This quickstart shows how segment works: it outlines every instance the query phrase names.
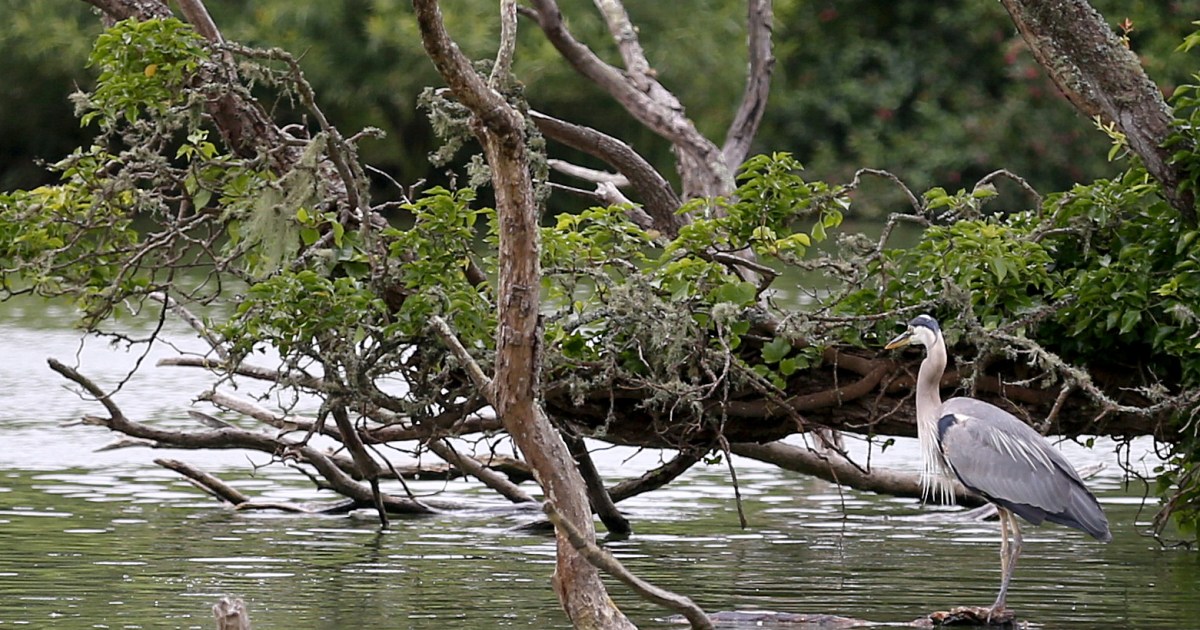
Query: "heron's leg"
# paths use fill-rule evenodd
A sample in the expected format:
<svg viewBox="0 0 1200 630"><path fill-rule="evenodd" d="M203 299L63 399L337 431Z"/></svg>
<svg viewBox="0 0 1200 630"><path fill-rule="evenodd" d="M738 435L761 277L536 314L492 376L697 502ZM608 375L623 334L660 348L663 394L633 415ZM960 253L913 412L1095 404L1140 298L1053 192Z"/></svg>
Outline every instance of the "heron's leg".
<svg viewBox="0 0 1200 630"><path fill-rule="evenodd" d="M1007 578L1010 582L1015 570L1018 559L1022 551L1023 539L1019 522L1014 514L1010 512L1009 516L1010 522L1010 528L1012 536L1012 542L1010 546L1010 556L1007 568L1008 572Z"/></svg>
<svg viewBox="0 0 1200 630"><path fill-rule="evenodd" d="M1006 518L1003 508L998 508L998 518L1000 526L1001 540L1000 558L1001 562L1001 570L1002 578L1007 572L1007 565L1009 557L1009 544L1010 536L1008 519Z"/></svg>
<svg viewBox="0 0 1200 630"><path fill-rule="evenodd" d="M998 513L1001 524L1002 538L1001 562L1002 574L1001 588L996 600L992 607L991 614L1002 611L1005 606L1007 591L1014 573L1017 559L1021 553L1022 539L1019 524L1013 514L1007 509L999 508ZM1012 538L1011 544L1009 540L1010 534Z"/></svg>

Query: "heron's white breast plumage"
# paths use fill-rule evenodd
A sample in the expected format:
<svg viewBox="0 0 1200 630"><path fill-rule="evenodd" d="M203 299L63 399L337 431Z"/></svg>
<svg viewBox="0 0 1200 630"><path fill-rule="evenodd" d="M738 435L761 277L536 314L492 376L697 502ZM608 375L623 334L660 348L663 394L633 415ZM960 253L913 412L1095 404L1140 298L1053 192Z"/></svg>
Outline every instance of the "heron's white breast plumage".
<svg viewBox="0 0 1200 630"><path fill-rule="evenodd" d="M921 480L923 500L947 504L953 503L954 497L954 476L941 450L937 435L936 428L930 427L930 423L920 423L918 433L922 454L922 469Z"/></svg>

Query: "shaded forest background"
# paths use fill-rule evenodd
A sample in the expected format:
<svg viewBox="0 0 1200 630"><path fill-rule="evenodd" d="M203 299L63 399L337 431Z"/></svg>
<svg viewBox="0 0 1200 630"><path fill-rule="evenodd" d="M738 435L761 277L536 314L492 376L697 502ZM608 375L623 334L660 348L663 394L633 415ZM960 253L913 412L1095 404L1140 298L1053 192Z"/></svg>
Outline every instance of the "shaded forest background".
<svg viewBox="0 0 1200 630"><path fill-rule="evenodd" d="M814 2L782 0L775 5L776 68L769 105L753 153L788 150L798 157L813 180L847 181L860 166L883 168L899 175L915 190L966 186L999 167L1018 173L1040 191L1061 190L1076 182L1115 175L1121 167L1105 160L1110 140L1071 107L1036 64L1000 3L980 2L896 3L885 0ZM432 165L427 157L437 146L425 115L415 104L422 89L441 80L423 52L409 3L399 0L324 2L280 0L213 0L208 6L229 39L252 45L278 46L296 53L331 119L346 129L378 126L388 136L362 145L362 160L409 182L443 182L447 169ZM54 178L34 161L55 159L88 142L88 131L75 125L68 94L91 86L95 73L84 66L100 23L84 3L65 0L34 2L0 0L0 75L0 189L30 188ZM639 2L628 7L649 57L705 136L718 137L735 110L745 66L745 9L743 4L706 0L682 22L673 3ZM662 172L672 174L670 147L569 67L538 32L521 31L514 71L537 96L536 108L551 115L563 115L628 141ZM1092 2L1127 39L1167 96L1190 77L1188 55L1174 51L1200 14L1200 2ZM462 3L445 17L469 57L492 55L500 26L493 3ZM586 0L563 0L573 30L612 60L617 54L600 18ZM888 200L902 201L893 187L872 182L855 214L886 214ZM268 103L284 113L297 104L279 99ZM567 156L578 164L604 166L581 154Z"/></svg>

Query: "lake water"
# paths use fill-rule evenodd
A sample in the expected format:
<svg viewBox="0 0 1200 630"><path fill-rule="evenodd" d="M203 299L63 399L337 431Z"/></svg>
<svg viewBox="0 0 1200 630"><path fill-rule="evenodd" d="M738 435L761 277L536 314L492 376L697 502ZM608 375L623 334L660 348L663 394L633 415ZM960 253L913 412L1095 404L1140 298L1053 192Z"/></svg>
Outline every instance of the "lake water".
<svg viewBox="0 0 1200 630"><path fill-rule="evenodd" d="M266 457L258 453L154 451L146 449L95 450L114 439L105 429L69 423L85 413L102 413L98 404L78 398L44 362L51 355L109 386L121 380L138 358L96 340L81 345L67 309L20 301L0 307L0 550L0 628L213 628L209 607L224 594L245 598L256 630L292 628L569 628L549 585L554 559L553 540L514 529L530 519L473 482L410 481L416 493L475 504L475 509L396 521L383 533L369 516L313 516L228 510L151 460L159 456L182 459L219 475L258 498L304 501L334 497L314 491L303 474L279 466L251 470ZM965 523L953 517L959 511L847 490L744 459L735 459L749 527L740 529L730 476L724 465L700 465L665 489L621 503L636 529L634 537L606 545L640 577L689 596L707 610L765 610L840 614L895 625L950 606L990 604L999 582L997 523ZM1025 549L1008 599L1020 618L1047 628L1197 628L1200 620L1200 563L1195 552L1165 550L1139 533L1153 514L1153 504L1141 510L1142 485L1125 483L1110 443L1101 440L1093 451L1069 444L1063 448L1075 464L1108 463L1089 484L1102 499L1115 536L1108 546L1061 526L1027 527ZM184 413L211 381L196 369L153 367L173 350L160 345L115 398L130 417L168 425L192 426ZM594 446L599 467L610 482L639 474L671 454ZM639 601L618 583L610 582L610 594L641 628L668 627L664 611ZM916 470L918 454L911 441L872 455L873 465ZM188 331L169 323L168 336L184 348L198 347ZM1134 449L1135 465L1150 468L1149 452L1146 442Z"/></svg>

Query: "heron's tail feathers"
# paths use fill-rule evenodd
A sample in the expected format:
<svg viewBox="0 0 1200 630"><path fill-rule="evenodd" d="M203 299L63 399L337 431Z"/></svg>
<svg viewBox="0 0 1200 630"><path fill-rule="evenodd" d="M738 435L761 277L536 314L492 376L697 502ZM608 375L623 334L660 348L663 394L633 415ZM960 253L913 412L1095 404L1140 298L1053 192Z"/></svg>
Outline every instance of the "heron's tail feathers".
<svg viewBox="0 0 1200 630"><path fill-rule="evenodd" d="M1107 518L1095 496L1085 487L1081 484L1073 484L1072 489L1064 502L1064 511L1057 513L1046 513L1046 520L1082 530L1102 542L1109 542L1112 538Z"/></svg>

